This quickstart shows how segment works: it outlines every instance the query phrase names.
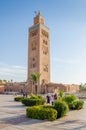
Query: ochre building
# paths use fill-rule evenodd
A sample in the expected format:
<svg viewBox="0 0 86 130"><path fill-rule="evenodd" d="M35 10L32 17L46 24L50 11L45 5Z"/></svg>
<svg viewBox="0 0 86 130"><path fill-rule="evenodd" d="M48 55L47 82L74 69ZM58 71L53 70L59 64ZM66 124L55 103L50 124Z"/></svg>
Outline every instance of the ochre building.
<svg viewBox="0 0 86 130"><path fill-rule="evenodd" d="M34 18L34 22L33 27L32 25L29 29L28 40L28 80L30 83L30 75L35 72L39 72L41 74L39 82L38 89L37 88L38 93L41 93L43 84L45 83L49 83L50 81L50 34L49 29L45 24L45 20L41 14L40 13L39 11L38 13Z"/></svg>

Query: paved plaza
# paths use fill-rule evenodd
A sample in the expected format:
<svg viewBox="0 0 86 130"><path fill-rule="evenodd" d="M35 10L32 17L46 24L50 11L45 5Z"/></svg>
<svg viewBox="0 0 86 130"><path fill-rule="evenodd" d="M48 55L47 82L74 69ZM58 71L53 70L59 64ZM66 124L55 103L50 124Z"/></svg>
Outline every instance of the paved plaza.
<svg viewBox="0 0 86 130"><path fill-rule="evenodd" d="M3 130L49 130L47 129L52 130L86 130L86 101L84 107L82 110L76 111L77 110L73 111L70 111L67 116L64 117L55 121L47 121L32 119L27 118L25 114L26 114L26 107L22 105L22 104L18 102L14 102L14 96L12 95L0 95L0 129Z"/></svg>

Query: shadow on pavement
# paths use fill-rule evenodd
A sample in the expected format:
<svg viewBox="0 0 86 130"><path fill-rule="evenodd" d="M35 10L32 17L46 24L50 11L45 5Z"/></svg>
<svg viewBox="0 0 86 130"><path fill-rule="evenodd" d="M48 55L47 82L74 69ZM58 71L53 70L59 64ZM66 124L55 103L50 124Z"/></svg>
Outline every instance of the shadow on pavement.
<svg viewBox="0 0 86 130"><path fill-rule="evenodd" d="M20 109L25 108L26 110L27 107L23 105L22 106L20 105L11 105L7 106L0 106L0 107L9 108L22 108Z"/></svg>
<svg viewBox="0 0 86 130"><path fill-rule="evenodd" d="M34 119L29 118L24 115L19 115L21 116L17 116L13 117L15 116L11 117L8 117L0 120L2 124L3 123L13 125L15 125L25 122L26 125L39 123L46 122L44 120L40 120ZM27 124L27 122L28 122L28 123Z"/></svg>

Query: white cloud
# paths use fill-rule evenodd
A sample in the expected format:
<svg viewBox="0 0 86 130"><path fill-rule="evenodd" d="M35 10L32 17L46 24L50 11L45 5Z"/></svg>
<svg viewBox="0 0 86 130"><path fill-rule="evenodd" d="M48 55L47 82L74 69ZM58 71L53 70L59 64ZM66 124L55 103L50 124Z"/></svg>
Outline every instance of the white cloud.
<svg viewBox="0 0 86 130"><path fill-rule="evenodd" d="M26 67L13 65L12 68L21 69L26 70Z"/></svg>
<svg viewBox="0 0 86 130"><path fill-rule="evenodd" d="M26 80L27 76L27 68L23 66L9 65L2 63L0 63L0 79L7 79L8 80L13 79L15 81L22 81Z"/></svg>
<svg viewBox="0 0 86 130"><path fill-rule="evenodd" d="M77 60L76 58L76 60L68 59L64 59L53 57L55 58L52 58L53 61L61 63L69 64L73 64L82 63L82 61L81 60Z"/></svg>
<svg viewBox="0 0 86 130"><path fill-rule="evenodd" d="M52 67L51 65L52 69L52 73L51 77L52 81L56 82L67 83L76 83L74 84L78 83L78 84L82 83L86 83L86 68L85 70L86 66L86 61L83 57L83 59L73 59L71 60L67 59L53 58L52 59Z"/></svg>

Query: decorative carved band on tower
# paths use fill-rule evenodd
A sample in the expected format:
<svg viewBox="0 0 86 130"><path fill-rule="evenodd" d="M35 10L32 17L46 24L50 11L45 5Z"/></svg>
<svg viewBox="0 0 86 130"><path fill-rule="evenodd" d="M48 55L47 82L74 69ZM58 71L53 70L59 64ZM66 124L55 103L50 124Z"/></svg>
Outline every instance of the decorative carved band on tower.
<svg viewBox="0 0 86 130"><path fill-rule="evenodd" d="M45 25L45 21L43 17L39 11L38 13L34 18L34 22L33 27L32 25L29 29L28 38L28 80L29 80L31 73L35 72L39 72L41 74L39 82L38 93L41 93L42 89L41 86L42 88L43 81L47 81L45 82L48 83L50 82L50 36L49 32L50 32L48 27Z"/></svg>

